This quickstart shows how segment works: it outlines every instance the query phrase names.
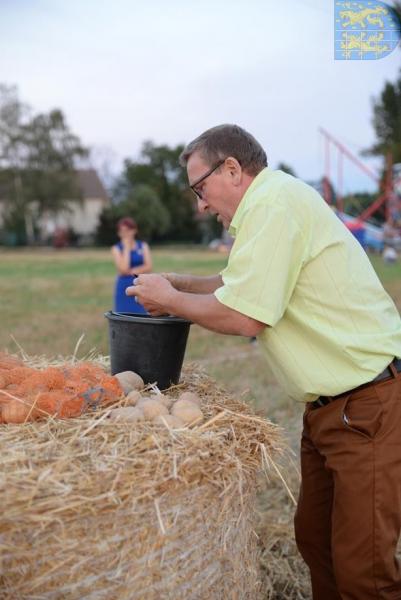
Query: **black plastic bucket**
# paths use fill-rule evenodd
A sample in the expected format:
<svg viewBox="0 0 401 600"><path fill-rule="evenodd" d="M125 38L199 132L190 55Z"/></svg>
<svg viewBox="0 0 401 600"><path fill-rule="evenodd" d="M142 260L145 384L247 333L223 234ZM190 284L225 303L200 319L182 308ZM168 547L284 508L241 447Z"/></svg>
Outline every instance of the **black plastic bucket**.
<svg viewBox="0 0 401 600"><path fill-rule="evenodd" d="M148 315L138 315L130 313L119 313L110 311L104 314L109 322L109 335L111 366L111 373L115 374L124 371L134 371L142 377L145 383L157 382L159 389L165 389L179 381L190 326L191 322L177 317L152 317Z"/></svg>

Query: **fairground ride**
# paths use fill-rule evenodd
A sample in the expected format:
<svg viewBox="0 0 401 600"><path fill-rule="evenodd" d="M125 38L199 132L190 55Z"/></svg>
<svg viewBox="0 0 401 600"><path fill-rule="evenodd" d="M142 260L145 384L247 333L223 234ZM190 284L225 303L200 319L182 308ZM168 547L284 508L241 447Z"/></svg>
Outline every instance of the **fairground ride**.
<svg viewBox="0 0 401 600"><path fill-rule="evenodd" d="M329 182L334 180L332 176L332 150L337 151L336 200L337 212L344 213L343 191L344 187L344 160L347 159L377 184L378 194L376 199L355 218L361 226L365 223L377 212L384 209L385 219L386 224L393 227L401 227L401 163L394 165L391 154L387 155L385 175L382 179L359 159L343 144L323 128L318 129L324 139L325 175L323 182L323 196L328 204L333 205L332 189Z"/></svg>

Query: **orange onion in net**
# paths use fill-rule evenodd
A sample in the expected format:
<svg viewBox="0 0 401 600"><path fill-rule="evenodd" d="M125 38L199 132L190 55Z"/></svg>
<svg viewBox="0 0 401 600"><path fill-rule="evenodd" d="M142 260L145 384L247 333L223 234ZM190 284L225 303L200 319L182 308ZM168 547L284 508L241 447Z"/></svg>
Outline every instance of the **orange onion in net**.
<svg viewBox="0 0 401 600"><path fill-rule="evenodd" d="M23 366L23 364L22 360L7 354L8 353L0 352L0 369L11 369L19 366Z"/></svg>
<svg viewBox="0 0 401 600"><path fill-rule="evenodd" d="M67 380L66 378L65 388L66 390L75 395L79 395L85 392L90 387L88 384L77 378L73 379L74 378L68 378Z"/></svg>
<svg viewBox="0 0 401 600"><path fill-rule="evenodd" d="M104 374L104 370L100 366L85 362L73 366L70 370L70 376L73 378L78 378L86 382L94 384L99 381Z"/></svg>
<svg viewBox="0 0 401 600"><path fill-rule="evenodd" d="M20 392L23 394L29 394L33 392L48 391L58 389L62 389L65 385L65 377L60 369L54 367L50 367L41 371L37 371L31 375L20 384Z"/></svg>
<svg viewBox="0 0 401 600"><path fill-rule="evenodd" d="M66 398L62 402L60 407L58 416L61 418L68 418L77 417L81 415L84 411L86 407L85 403L82 397L74 397Z"/></svg>
<svg viewBox="0 0 401 600"><path fill-rule="evenodd" d="M123 391L117 378L106 374L100 366L87 362L74 365L66 365L62 367L50 367L41 370L23 366L16 366L17 362L11 360L6 363L11 367L7 369L0 369L0 396L1 422L20 422L53 416L61 418L77 417L86 411L114 401L122 396Z"/></svg>
<svg viewBox="0 0 401 600"><path fill-rule="evenodd" d="M100 386L104 389L104 402L112 402L116 400L123 395L123 390L117 378L103 374L103 376L99 382Z"/></svg>
<svg viewBox="0 0 401 600"><path fill-rule="evenodd" d="M37 371L29 367L17 367L11 369L2 371L2 377L5 381L7 386L11 384L19 384Z"/></svg>
<svg viewBox="0 0 401 600"><path fill-rule="evenodd" d="M1 417L1 421L4 423L22 423L26 421L29 415L31 410L32 404L27 402L22 402L16 399L12 399L8 402L0 405Z"/></svg>
<svg viewBox="0 0 401 600"><path fill-rule="evenodd" d="M44 418L47 416L55 416L63 418L78 416L82 414L84 407L84 400L68 392L56 390L58 391L44 392L39 394L36 399L35 404L36 413L39 418Z"/></svg>
<svg viewBox="0 0 401 600"><path fill-rule="evenodd" d="M4 388L8 385L6 376L4 376L0 371L0 390Z"/></svg>

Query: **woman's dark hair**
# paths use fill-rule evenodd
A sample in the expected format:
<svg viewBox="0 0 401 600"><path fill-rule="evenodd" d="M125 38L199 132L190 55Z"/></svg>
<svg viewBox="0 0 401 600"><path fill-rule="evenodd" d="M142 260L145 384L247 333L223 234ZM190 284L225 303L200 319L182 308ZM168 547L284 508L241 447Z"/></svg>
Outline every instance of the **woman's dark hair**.
<svg viewBox="0 0 401 600"><path fill-rule="evenodd" d="M123 226L133 230L137 230L138 228L136 223L135 220L130 217L122 217L124 218L119 219L116 226L117 231Z"/></svg>

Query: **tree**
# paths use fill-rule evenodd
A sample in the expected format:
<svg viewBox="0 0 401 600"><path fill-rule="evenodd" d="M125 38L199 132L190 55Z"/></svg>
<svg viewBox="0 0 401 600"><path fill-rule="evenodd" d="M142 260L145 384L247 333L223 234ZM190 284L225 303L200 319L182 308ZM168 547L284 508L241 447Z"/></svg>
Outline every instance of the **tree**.
<svg viewBox="0 0 401 600"><path fill-rule="evenodd" d="M352 216L357 217L371 205L377 198L377 194L366 192L356 192L343 197L344 212ZM384 205L381 210L376 212L369 220L374 221L378 224L381 224L385 220Z"/></svg>
<svg viewBox="0 0 401 600"><path fill-rule="evenodd" d="M116 242L116 228L118 220L123 217L129 216L135 219L138 226L139 234L139 238L149 240L156 236L161 236L167 231L170 224L170 216L168 212L161 202L155 191L149 186L144 184L140 184L130 191L126 199L119 203L104 209L101 214L96 235L97 242L101 245L110 245Z"/></svg>
<svg viewBox="0 0 401 600"><path fill-rule="evenodd" d="M2 190L2 198L6 203L4 219L6 226L21 220L22 214L25 225L25 234L29 243L33 243L35 239L35 222L44 211L55 214L67 208L70 201L79 198L80 193L76 183L75 164L77 160L87 156L87 149L82 146L78 137L71 132L61 111L57 109L51 111L47 114L32 115L31 109L19 101L16 88L2 85L0 89L0 158Z"/></svg>
<svg viewBox="0 0 401 600"><path fill-rule="evenodd" d="M395 83L386 82L384 88L379 97L373 101L373 125L376 135L376 143L370 148L363 153L366 155L372 155L386 157L390 152L394 163L401 162L401 70L398 79Z"/></svg>
<svg viewBox="0 0 401 600"><path fill-rule="evenodd" d="M21 130L29 115L29 107L19 101L16 86L7 86L0 83L0 199L4 202L3 211L3 227L14 231L15 242L26 243L26 229L28 229L24 207L24 196L22 186L21 174L24 158L24 147Z"/></svg>
<svg viewBox="0 0 401 600"><path fill-rule="evenodd" d="M86 157L88 152L81 144L79 138L70 131L63 114L60 110L53 110L49 113L36 115L23 129L23 137L27 150L27 154L23 174L26 181L26 187L32 200L38 203L40 211L46 211L56 214L61 210L65 209L68 201L79 196L80 192L77 186L75 171L75 160Z"/></svg>
<svg viewBox="0 0 401 600"><path fill-rule="evenodd" d="M280 170L286 173L295 177L296 177L295 171L294 171L292 167L287 164L283 162L279 162L279 163L277 166L277 170Z"/></svg>
<svg viewBox="0 0 401 600"><path fill-rule="evenodd" d="M196 212L196 206L192 198L192 193L189 189L185 169L179 165L179 156L183 149L182 144L172 148L166 145L156 146L150 140L143 144L139 161L126 160L124 164L124 170L114 190L114 198L117 202L127 199L132 193L135 197L135 189L138 185L145 184L154 190L170 217L170 224L164 234L154 234L159 239L168 239L198 241L201 237Z"/></svg>

